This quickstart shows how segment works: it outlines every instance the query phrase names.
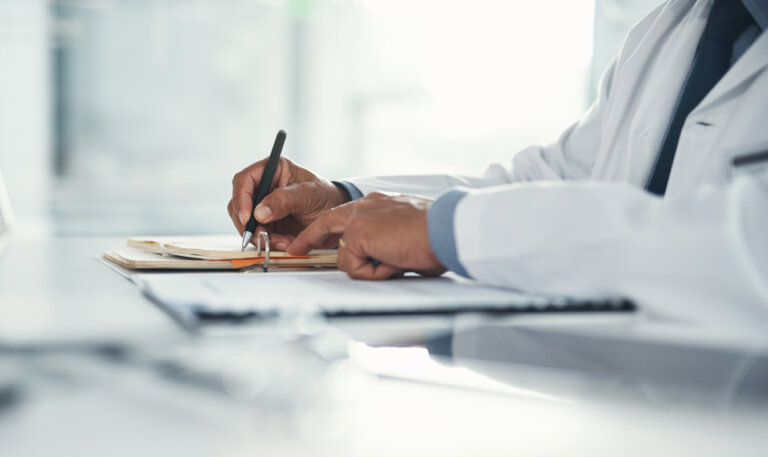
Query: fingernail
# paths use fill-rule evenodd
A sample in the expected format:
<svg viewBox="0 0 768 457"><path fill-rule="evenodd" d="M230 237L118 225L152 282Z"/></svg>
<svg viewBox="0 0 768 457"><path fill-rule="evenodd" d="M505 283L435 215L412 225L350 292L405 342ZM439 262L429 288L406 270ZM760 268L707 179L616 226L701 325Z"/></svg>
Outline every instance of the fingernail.
<svg viewBox="0 0 768 457"><path fill-rule="evenodd" d="M272 213L271 209L267 206L257 206L256 210L255 211L255 218L261 222L267 222L269 219Z"/></svg>
<svg viewBox="0 0 768 457"><path fill-rule="evenodd" d="M246 225L249 220L250 215L249 214L248 212L240 212L238 215L241 224Z"/></svg>
<svg viewBox="0 0 768 457"><path fill-rule="evenodd" d="M280 251L285 251L287 247L287 244L284 242L278 242L275 244L275 248Z"/></svg>

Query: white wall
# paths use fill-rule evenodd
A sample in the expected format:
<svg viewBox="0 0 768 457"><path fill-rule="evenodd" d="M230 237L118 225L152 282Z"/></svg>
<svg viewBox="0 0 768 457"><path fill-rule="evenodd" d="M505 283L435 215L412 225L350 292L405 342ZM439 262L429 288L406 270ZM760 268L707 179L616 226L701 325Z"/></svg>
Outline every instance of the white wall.
<svg viewBox="0 0 768 457"><path fill-rule="evenodd" d="M50 168L50 134L49 89L48 2L44 0L1 0L0 5L0 165L17 220L15 236L20 238L38 236L46 231L47 208Z"/></svg>
<svg viewBox="0 0 768 457"><path fill-rule="evenodd" d="M231 230L225 211L231 173L265 154L278 127L290 131L285 154L331 178L370 173L441 172L480 173L488 161L508 162L512 154L528 144L551 142L584 111L590 99L588 90L613 54L630 24L646 13L657 0L549 0L541 2L406 0L316 0L304 19L283 1L183 1L126 0L103 2L55 2L51 0L0 0L0 167L16 211L20 236L47 234L51 219L58 234L170 233ZM51 57L57 38L68 46L67 113L69 159L65 177L53 178L51 158ZM297 48L306 60L296 69ZM298 116L304 120L303 128L295 128ZM60 5L59 15L50 14L54 5ZM595 54L590 76L590 50ZM595 43L592 47L594 2Z"/></svg>

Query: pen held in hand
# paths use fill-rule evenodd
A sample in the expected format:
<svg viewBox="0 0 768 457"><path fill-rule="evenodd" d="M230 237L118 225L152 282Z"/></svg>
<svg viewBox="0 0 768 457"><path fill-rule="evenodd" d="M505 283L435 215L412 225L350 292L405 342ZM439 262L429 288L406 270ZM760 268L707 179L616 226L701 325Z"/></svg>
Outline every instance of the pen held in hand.
<svg viewBox="0 0 768 457"><path fill-rule="evenodd" d="M257 222L254 215L254 211L257 205L266 197L273 179L286 138L286 131L280 130L277 134L274 144L259 184L258 189L253 198L253 206L250 217L243 234L242 251L245 250L252 238L257 226Z"/></svg>

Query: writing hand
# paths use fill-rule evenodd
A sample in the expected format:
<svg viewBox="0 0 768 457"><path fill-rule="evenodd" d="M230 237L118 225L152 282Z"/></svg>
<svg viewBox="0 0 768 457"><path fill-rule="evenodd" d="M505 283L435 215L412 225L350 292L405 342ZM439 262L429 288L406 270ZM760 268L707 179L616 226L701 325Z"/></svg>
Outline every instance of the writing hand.
<svg viewBox="0 0 768 457"><path fill-rule="evenodd" d="M232 182L233 192L227 207L228 213L241 236L253 210L259 224L256 230L269 232L272 248L278 250L285 250L298 234L322 213L327 210L348 201L348 195L328 180L321 177L285 158L280 158L269 193L256 208L253 208L253 195L259 184L268 159L262 160L251 165L235 175Z"/></svg>

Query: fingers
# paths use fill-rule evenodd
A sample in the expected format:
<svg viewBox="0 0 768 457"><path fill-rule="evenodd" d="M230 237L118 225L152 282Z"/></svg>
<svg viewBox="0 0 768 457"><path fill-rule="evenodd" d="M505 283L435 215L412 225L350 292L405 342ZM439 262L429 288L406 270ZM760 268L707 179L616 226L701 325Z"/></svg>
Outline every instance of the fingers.
<svg viewBox="0 0 768 457"><path fill-rule="evenodd" d="M272 249L279 251L286 251L295 238L287 235L276 234L274 235L270 235L270 244Z"/></svg>
<svg viewBox="0 0 768 457"><path fill-rule="evenodd" d="M360 221L354 217L358 202L351 202L322 213L319 217L300 233L288 248L288 253L292 255L304 255L313 249L330 247L334 245L339 245L337 265L339 269L346 272L351 277L357 279L384 279L402 275L404 270L380 262L372 261L364 245L365 241L362 235L367 230L354 221ZM348 236L346 243L338 237L346 232Z"/></svg>
<svg viewBox="0 0 768 457"><path fill-rule="evenodd" d="M351 278L358 279L380 280L403 275L402 270L383 263L374 262L358 247L354 243L348 244L341 242L339 244L337 267L341 270L346 272Z"/></svg>
<svg viewBox="0 0 768 457"><path fill-rule="evenodd" d="M303 184L296 184L290 186L276 189L265 197L254 210L254 215L259 223L267 223L285 218L290 215L298 212L305 206L312 195L308 195L307 186Z"/></svg>
<svg viewBox="0 0 768 457"><path fill-rule="evenodd" d="M268 234L270 242L270 248L274 250L281 251L286 251L288 247L293 241L295 237L289 235L276 233L268 227L264 225L258 224L255 230L255 233L264 232ZM256 245L257 241L256 236L251 240L251 244Z"/></svg>
<svg viewBox="0 0 768 457"><path fill-rule="evenodd" d="M354 211L354 202L337 207L322 214L300 234L288 248L289 255L303 255L316 248L326 248L338 244L338 254L337 267L354 279L384 279L402 275L403 270L386 264L372 261L361 244L362 238L350 232L350 242L346 243L338 237L348 229L350 217ZM351 232L359 232L352 227Z"/></svg>
<svg viewBox="0 0 768 457"><path fill-rule="evenodd" d="M234 209L233 200L230 200L227 206L227 210L229 215L233 222L240 235L242 236L245 226L240 220L239 216L237 214Z"/></svg>
<svg viewBox="0 0 768 457"><path fill-rule="evenodd" d="M288 248L288 252L292 255L304 255L313 249L317 248L328 247L327 243L331 237L341 235L346 228L348 220L354 209L353 202L339 206L322 214L296 237L294 241Z"/></svg>
<svg viewBox="0 0 768 457"><path fill-rule="evenodd" d="M245 173L245 170L237 174L233 180L233 192L231 201L233 206L233 211L234 215L233 220L237 220L241 225L245 226L250 218L251 211L253 204L253 197L257 182L253 175Z"/></svg>
<svg viewBox="0 0 768 457"><path fill-rule="evenodd" d="M274 233L267 227L261 224L257 225L255 233L258 233L262 231L268 233L270 240L270 248L280 251L285 251L295 238L288 235ZM231 199L227 207L229 215L238 231L241 237L245 229L245 225L240 220L234 210L232 201ZM250 243L256 245L257 238L253 237Z"/></svg>
<svg viewBox="0 0 768 457"><path fill-rule="evenodd" d="M251 165L235 175L232 182L233 188L232 197L233 211L238 221L244 226L250 218L251 212L253 209L253 197L262 176L267 158ZM274 178L270 187L274 187L275 183L285 179L283 176L284 170L287 166L285 160L281 159L278 163Z"/></svg>

